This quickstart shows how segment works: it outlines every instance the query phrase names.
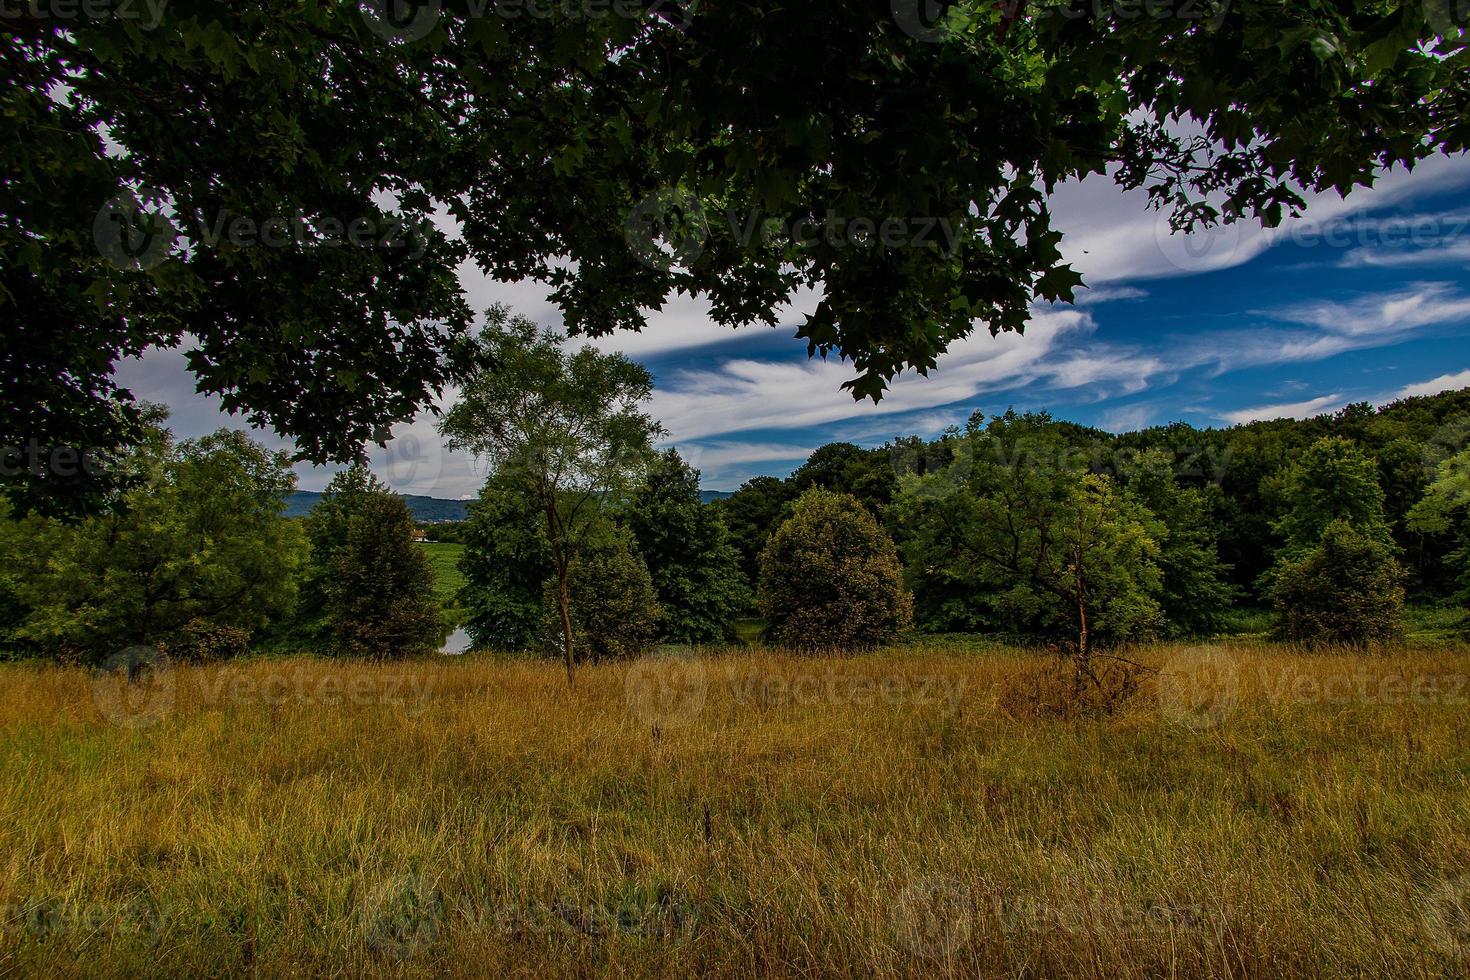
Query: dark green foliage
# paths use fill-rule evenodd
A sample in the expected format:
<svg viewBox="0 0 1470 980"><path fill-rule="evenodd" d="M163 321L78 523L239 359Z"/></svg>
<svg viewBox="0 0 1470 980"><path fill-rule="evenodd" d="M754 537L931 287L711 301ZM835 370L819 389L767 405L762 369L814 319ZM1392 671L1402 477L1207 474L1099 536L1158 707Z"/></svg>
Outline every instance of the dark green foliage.
<svg viewBox="0 0 1470 980"><path fill-rule="evenodd" d="M465 527L465 521L456 521L428 524L419 524L419 529L425 534L425 540L432 542L459 544L464 543Z"/></svg>
<svg viewBox="0 0 1470 980"><path fill-rule="evenodd" d="M563 653L569 684L573 682L575 663L574 638L568 606L571 600L569 569L606 519L605 508L622 502L640 483L652 459L654 439L664 430L641 409L653 390L649 370L620 354L605 354L588 345L574 350L563 345L561 336L499 306L487 311L486 325L478 337L478 362L490 366L467 380L459 400L439 423L451 449L466 449L489 459L493 477L505 479L541 513L557 586L555 594L563 627Z"/></svg>
<svg viewBox="0 0 1470 980"><path fill-rule="evenodd" d="M545 520L532 499L507 478L492 476L470 507L470 516L464 525L465 550L459 564L467 582L458 599L468 612L466 627L476 646L507 651L529 650L540 645L547 610L545 591L554 574L553 554L546 539Z"/></svg>
<svg viewBox="0 0 1470 980"><path fill-rule="evenodd" d="M1340 437L1330 437L1316 441L1284 475L1283 495L1291 507L1274 528L1288 550L1310 547L1320 540L1329 524L1338 521L1345 522L1361 533L1385 542L1389 542L1389 528L1384 512L1384 494L1378 483L1379 472L1376 463L1348 440Z"/></svg>
<svg viewBox="0 0 1470 980"><path fill-rule="evenodd" d="M437 650L445 635L434 593L434 577L427 558L413 537L414 525L406 504L361 467L354 467L334 477L319 505L307 521L312 546L311 588L319 600L323 623L333 653L377 659L408 657Z"/></svg>
<svg viewBox="0 0 1470 980"><path fill-rule="evenodd" d="M904 588L902 569L893 541L853 496L812 488L794 502L790 516L771 537L761 555L760 604L774 642L795 649L839 648L864 650L890 641L912 621L912 598Z"/></svg>
<svg viewBox="0 0 1470 980"><path fill-rule="evenodd" d="M1009 412L988 422L977 412L963 434L951 435L950 465L906 480L890 515L891 525L900 529L912 587L951 622L963 618L1024 639L1063 644L1087 656L1093 644L1148 638L1162 627L1157 543L1149 534L1150 513L1118 490L1109 477L1087 472L1095 461L1090 435L1057 425L1046 415Z"/></svg>
<svg viewBox="0 0 1470 980"><path fill-rule="evenodd" d="M200 390L219 395L226 407L288 432L311 459L346 459L429 402L451 373L454 339L472 319L454 272L465 253L429 222L450 138L442 117L393 74L391 49L369 30L355 4L303 5L267 0L253 4L171 3L157 5L160 22L148 25L143 5L109 3L118 16L5 17L0 25L7 83L0 98L8 135L0 144L0 322L5 324L0 350L0 444L113 448L138 439L138 412L110 375L114 362L152 346L173 347L183 340ZM116 483L111 470L63 481L4 480L23 502L57 509L76 501L101 504ZM148 216L166 202L173 228ZM355 220L370 232L353 240L345 230ZM292 229L326 226L326 237ZM254 230L231 237L237 219ZM70 97L53 97L59 83Z"/></svg>
<svg viewBox="0 0 1470 980"><path fill-rule="evenodd" d="M1424 497L1409 511L1405 522L1408 529L1434 545L1443 556L1441 563L1447 581L1442 591L1450 594L1453 601L1462 606L1470 606L1470 514L1466 511L1470 500L1470 449L1450 457L1439 464L1434 482L1430 484Z"/></svg>
<svg viewBox="0 0 1470 980"><path fill-rule="evenodd" d="M0 442L116 446L136 428L109 371L119 357L188 337L200 389L293 435L310 458L346 457L425 405L463 363L456 340L471 318L454 273L468 256L493 279L546 281L570 331L597 335L639 326L675 292L706 297L717 323L775 323L797 287L823 296L797 332L810 351L851 361L855 395L876 398L900 369L929 370L952 344L977 329L1021 330L1036 299L1069 299L1080 278L1065 262L1046 193L1055 183L1096 173L1146 193L1180 227L1241 219L1273 225L1304 203L1303 189L1351 191L1392 165L1462 150L1467 143L1467 66L1440 3L1177 4L1159 16L1102 4L1061 16L1036 5L859 3L633 4L608 17L550 5L541 17L477 16L463 3L417 5L425 30L407 37L364 16L359 4L262 0L250 4L168 2L146 31L136 17L4 18L6 139L0 146L0 321L6 324ZM127 199L102 224L136 232L110 265L93 239L100 206L125 190L172 211L182 245L157 265L142 262L145 225ZM360 242L222 240L216 230L235 219L296 221L368 222L374 234ZM31 501L97 502L83 487L43 487L25 471L9 482ZM840 242L796 231L829 214L868 223ZM880 248L870 230L893 220L903 245ZM441 206L464 228L451 239L429 220ZM689 241L663 242L665 223L692 231Z"/></svg>
<svg viewBox="0 0 1470 980"><path fill-rule="evenodd" d="M662 612L659 627L662 638L678 643L717 643L735 640L735 620L751 606L750 589L740 570L739 559L718 511L699 500L699 472L691 468L670 448L651 467L644 486L635 493L624 519L650 572Z"/></svg>
<svg viewBox="0 0 1470 980"><path fill-rule="evenodd" d="M1309 645L1335 645L1364 646L1393 639L1401 632L1404 595L1402 570L1389 545L1376 535L1362 532L1344 520L1335 520L1325 528L1317 545L1283 561L1275 571L1269 593L1279 617L1275 632L1277 638Z"/></svg>
<svg viewBox="0 0 1470 980"><path fill-rule="evenodd" d="M592 660L640 655L651 649L657 638L662 614L647 565L631 548L625 534L612 533L595 545L584 549L573 562L568 579L572 599L570 610L576 647ZM547 582L543 634L550 642L546 645L554 650L561 627L553 583Z"/></svg>
<svg viewBox="0 0 1470 980"><path fill-rule="evenodd" d="M1388 639L1400 632L1404 576L1384 513L1384 495L1378 483L1379 467L1346 438L1332 437L1316 440L1279 479L1290 508L1275 527L1285 543L1276 564L1264 577L1265 590L1279 614L1277 636L1301 643L1363 645ZM1345 419L1349 423L1365 424L1362 414Z"/></svg>
<svg viewBox="0 0 1470 980"><path fill-rule="evenodd" d="M1141 455L1131 469L1127 488L1129 496L1149 511L1144 523L1159 546L1157 561L1163 586L1159 599L1165 618L1166 636L1206 635L1223 628L1224 618L1237 592L1226 580L1227 568L1218 560L1217 533L1210 497L1219 498L1218 489L1209 484L1210 496L1204 490L1182 487L1176 478L1173 458L1165 450L1151 450Z"/></svg>
<svg viewBox="0 0 1470 980"><path fill-rule="evenodd" d="M282 498L294 481L286 455L269 453L240 432L223 430L201 439L175 443L161 430L153 427L146 442L127 461L137 476L136 486L121 497L113 511L68 525L34 517L5 523L3 563L12 571L4 584L11 606L24 617L11 639L48 653L99 660L137 643L189 649L200 633L231 631L234 641L209 645L218 652L240 652L240 639L290 611L296 598L296 575L306 551L298 526L281 518Z"/></svg>
<svg viewBox="0 0 1470 980"><path fill-rule="evenodd" d="M814 487L852 495L872 514L878 516L891 501L898 482L891 454L883 449L864 449L850 443L832 443L819 448L787 480L789 498L793 498Z"/></svg>
<svg viewBox="0 0 1470 980"><path fill-rule="evenodd" d="M760 476L747 481L732 495L716 504L729 530L731 540L739 553L740 567L747 581L754 582L759 578L759 557L770 535L779 524L784 508L794 496L786 482L776 477Z"/></svg>

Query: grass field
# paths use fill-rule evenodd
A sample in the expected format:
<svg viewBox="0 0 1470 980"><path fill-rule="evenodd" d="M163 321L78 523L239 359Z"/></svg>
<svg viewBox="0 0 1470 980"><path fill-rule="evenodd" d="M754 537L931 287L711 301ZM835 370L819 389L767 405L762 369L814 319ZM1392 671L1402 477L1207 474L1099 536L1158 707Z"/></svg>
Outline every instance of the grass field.
<svg viewBox="0 0 1470 980"><path fill-rule="evenodd" d="M421 546L428 557L436 578L435 595L444 610L446 621L456 626L464 622L464 611L459 607L457 599L458 592L465 585L465 578L457 566L464 549L464 544L442 542L421 542Z"/></svg>
<svg viewBox="0 0 1470 980"><path fill-rule="evenodd" d="M1026 706L1051 677L1041 656L1002 648L896 649L859 657L794 658L762 651L584 667L572 692L556 663L463 657L374 666L269 658L153 675L129 687L116 677L34 665L0 666L0 974L209 975L240 972L351 975L576 976L1464 976L1470 969L1470 652L1423 646L1382 655L1304 655L1255 643L1198 648L1158 647L1136 655L1162 669L1115 718L1039 718Z"/></svg>

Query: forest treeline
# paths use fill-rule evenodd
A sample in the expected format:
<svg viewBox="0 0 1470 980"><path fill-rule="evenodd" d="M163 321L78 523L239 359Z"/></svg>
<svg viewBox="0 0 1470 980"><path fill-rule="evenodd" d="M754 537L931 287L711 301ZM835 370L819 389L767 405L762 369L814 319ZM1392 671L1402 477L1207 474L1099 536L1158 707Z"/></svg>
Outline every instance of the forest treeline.
<svg viewBox="0 0 1470 980"><path fill-rule="evenodd" d="M758 619L769 641L788 647L862 649L909 631L978 633L1087 653L1096 646L1222 632L1232 608L1273 608L1276 636L1297 642L1367 645L1398 634L1405 602L1462 605L1470 588L1470 390L1407 399L1379 408L1357 403L1331 415L1203 430L1179 423L1118 435L1033 413L977 414L933 439L899 438L877 448L827 444L786 478L755 477L724 500L702 502L698 474L674 449L654 450L663 430L639 410L652 388L646 370L618 355L566 351L557 337L506 313L481 338L498 369L469 387L441 424L449 443L489 458L489 476L464 523L434 526L434 537L464 544L454 622L434 600L434 577L404 501L359 466L340 473L306 518L283 517L283 499L295 486L290 460L233 431L176 442L158 409L149 416L150 437L126 458L131 487L104 513L74 521L6 512L0 523L0 643L9 653L97 661L139 644L186 658L231 656L253 649L300 649L381 659L437 649L451 627L462 624L481 648L559 652L568 663L644 652L659 643L718 645L735 641L738 621Z"/></svg>

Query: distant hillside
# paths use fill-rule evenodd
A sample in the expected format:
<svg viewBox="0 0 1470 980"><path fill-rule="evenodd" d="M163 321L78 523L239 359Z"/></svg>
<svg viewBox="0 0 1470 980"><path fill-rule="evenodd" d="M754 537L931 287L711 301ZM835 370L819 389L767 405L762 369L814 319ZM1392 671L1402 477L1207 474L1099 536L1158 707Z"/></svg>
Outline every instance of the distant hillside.
<svg viewBox="0 0 1470 980"><path fill-rule="evenodd" d="M434 523L465 520L467 514L468 501L437 498L419 495L404 495L416 523ZM303 517L323 497L320 492L296 491L288 496L285 517ZM701 500L706 503L731 496L731 491L701 490Z"/></svg>
<svg viewBox="0 0 1470 980"><path fill-rule="evenodd" d="M467 501L442 499L419 495L403 495L415 521L421 523L434 523L463 520L467 515ZM303 517L323 497L320 492L296 491L288 496L285 517Z"/></svg>

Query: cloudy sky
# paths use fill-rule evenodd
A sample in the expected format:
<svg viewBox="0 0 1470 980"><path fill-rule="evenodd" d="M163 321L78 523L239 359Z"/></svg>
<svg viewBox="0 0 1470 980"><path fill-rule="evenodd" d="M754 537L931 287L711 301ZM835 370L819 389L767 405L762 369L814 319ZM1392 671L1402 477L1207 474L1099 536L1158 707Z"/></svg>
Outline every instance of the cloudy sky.
<svg viewBox="0 0 1470 980"><path fill-rule="evenodd" d="M787 474L815 448L836 439L877 446L896 435L932 435L980 410L1047 409L1059 417L1119 432L1177 420L1215 427L1262 418L1311 416L1356 401L1380 402L1470 385L1470 157L1428 159L1411 173L1395 172L1344 200L1331 193L1315 198L1304 216L1270 232L1244 224L1191 236L1169 235L1166 220L1103 178L1060 187L1053 201L1068 256L1089 283L1074 306L1038 307L1025 337L980 331L952 349L927 379L905 374L881 403L855 402L839 386L854 374L847 363L809 359L792 332L813 298L796 296L782 328L727 329L708 321L703 303L676 296L644 332L599 340L598 347L622 350L653 370L658 388L650 410L670 431L670 441L701 471L705 488L732 489L753 474ZM393 443L373 455L375 470L401 492L456 498L476 493L485 469L469 456L444 452L428 414L396 429ZM222 414L214 400L196 394L179 351L154 351L118 367L119 379L138 396L171 404L175 432L189 437L242 421ZM549 326L559 326L559 315L536 283L498 284L467 268L462 275L473 306L503 302ZM298 472L302 489L322 489L332 471L304 466ZM255 434L271 446L290 445L269 433Z"/></svg>

